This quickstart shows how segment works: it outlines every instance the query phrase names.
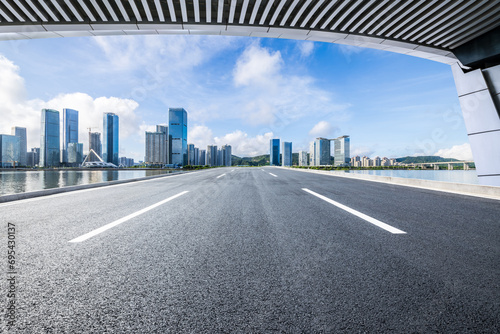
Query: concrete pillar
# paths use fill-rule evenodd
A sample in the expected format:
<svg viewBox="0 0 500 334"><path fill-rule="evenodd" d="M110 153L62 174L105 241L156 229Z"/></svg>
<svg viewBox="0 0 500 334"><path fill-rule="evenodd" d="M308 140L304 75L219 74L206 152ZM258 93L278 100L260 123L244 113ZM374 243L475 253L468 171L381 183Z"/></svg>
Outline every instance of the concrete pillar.
<svg viewBox="0 0 500 334"><path fill-rule="evenodd" d="M448 164L448 170L453 170L453 164Z"/></svg>
<svg viewBox="0 0 500 334"><path fill-rule="evenodd" d="M463 163L463 170L469 170L469 166L468 163Z"/></svg>
<svg viewBox="0 0 500 334"><path fill-rule="evenodd" d="M438 164L434 164L434 170L439 170L439 165Z"/></svg>
<svg viewBox="0 0 500 334"><path fill-rule="evenodd" d="M500 69L500 65L495 66L484 70L478 69L465 73L457 63L452 66L453 74L466 127L480 184L496 186L500 186Z"/></svg>

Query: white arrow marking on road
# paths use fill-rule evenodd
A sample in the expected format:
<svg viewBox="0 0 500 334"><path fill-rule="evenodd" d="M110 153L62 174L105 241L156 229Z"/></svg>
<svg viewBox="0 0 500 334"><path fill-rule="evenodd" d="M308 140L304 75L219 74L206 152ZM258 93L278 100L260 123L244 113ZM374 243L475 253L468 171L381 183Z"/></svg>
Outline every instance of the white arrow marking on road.
<svg viewBox="0 0 500 334"><path fill-rule="evenodd" d="M115 221L83 235L69 241L73 243L82 242L105 231L125 222L144 213L153 209L168 202L189 192L190 191L183 191L183 192L168 198L150 206Z"/></svg>
<svg viewBox="0 0 500 334"><path fill-rule="evenodd" d="M278 176L272 173L268 173L271 175L275 177L276 177Z"/></svg>
<svg viewBox="0 0 500 334"><path fill-rule="evenodd" d="M330 199L324 196L314 192L306 188L301 189L331 204L352 214L362 219L383 229L391 233L396 234L407 234L403 231L389 225L378 220L346 206Z"/></svg>
<svg viewBox="0 0 500 334"><path fill-rule="evenodd" d="M219 178L226 175L225 172L224 174L217 176L217 178Z"/></svg>

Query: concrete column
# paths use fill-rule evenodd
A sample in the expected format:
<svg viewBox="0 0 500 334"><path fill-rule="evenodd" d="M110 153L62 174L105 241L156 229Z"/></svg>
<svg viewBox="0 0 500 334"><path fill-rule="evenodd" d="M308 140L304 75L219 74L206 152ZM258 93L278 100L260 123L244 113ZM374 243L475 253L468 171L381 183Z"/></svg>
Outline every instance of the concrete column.
<svg viewBox="0 0 500 334"><path fill-rule="evenodd" d="M434 170L439 170L439 165L435 164L434 165Z"/></svg>
<svg viewBox="0 0 500 334"><path fill-rule="evenodd" d="M469 164L467 163L463 163L463 170L469 170Z"/></svg>
<svg viewBox="0 0 500 334"><path fill-rule="evenodd" d="M448 164L448 170L453 170L453 165L452 164Z"/></svg>
<svg viewBox="0 0 500 334"><path fill-rule="evenodd" d="M500 69L500 65L495 66L484 70L478 69L465 73L458 64L453 64L452 69L460 103L462 110L467 131L480 184L495 186L500 186Z"/></svg>

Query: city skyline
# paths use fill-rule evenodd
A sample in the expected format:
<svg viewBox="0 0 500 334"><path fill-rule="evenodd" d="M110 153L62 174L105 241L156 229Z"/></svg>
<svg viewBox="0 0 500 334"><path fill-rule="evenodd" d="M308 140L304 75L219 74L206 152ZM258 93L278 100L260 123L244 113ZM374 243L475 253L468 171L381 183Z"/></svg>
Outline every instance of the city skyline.
<svg viewBox="0 0 500 334"><path fill-rule="evenodd" d="M220 146L227 143L233 147L233 154L240 156L253 156L266 153L269 138L282 137L293 142L295 151L308 150L309 142L319 136L332 138L348 132L357 140L351 143L351 155L389 156L424 155L437 155L459 158L470 153L467 137L451 72L448 66L413 57L386 52L324 43L268 39L207 36L129 36L123 37L78 38L22 41L0 44L0 66L7 88L1 97L6 101L0 110L9 126L27 127L28 148L36 146L37 130L33 128L34 118L41 108L61 109L70 108L81 111L79 141L84 144L84 151L88 152L88 127L102 133L97 117L105 111L115 112L120 118L120 156L130 156L137 160L144 160L145 131L151 131L166 119L168 107L182 105L190 112L191 131L188 140L200 148L214 143ZM41 67L33 67L29 55L37 53ZM46 51L55 48L62 50L56 56ZM1 128L0 133L9 133L8 129Z"/></svg>

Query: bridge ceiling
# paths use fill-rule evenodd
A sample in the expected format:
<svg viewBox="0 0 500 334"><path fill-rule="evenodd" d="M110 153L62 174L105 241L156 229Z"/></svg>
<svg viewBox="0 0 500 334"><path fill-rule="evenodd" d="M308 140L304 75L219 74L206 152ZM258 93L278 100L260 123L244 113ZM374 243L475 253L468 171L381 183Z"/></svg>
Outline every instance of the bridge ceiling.
<svg viewBox="0 0 500 334"><path fill-rule="evenodd" d="M500 25L500 1L496 0L282 0L22 0L0 0L0 40L12 39L87 35L155 33L196 33L219 34L300 39L357 45L386 49L390 51L412 50L442 57L437 61L454 58L452 53L454 49Z"/></svg>

